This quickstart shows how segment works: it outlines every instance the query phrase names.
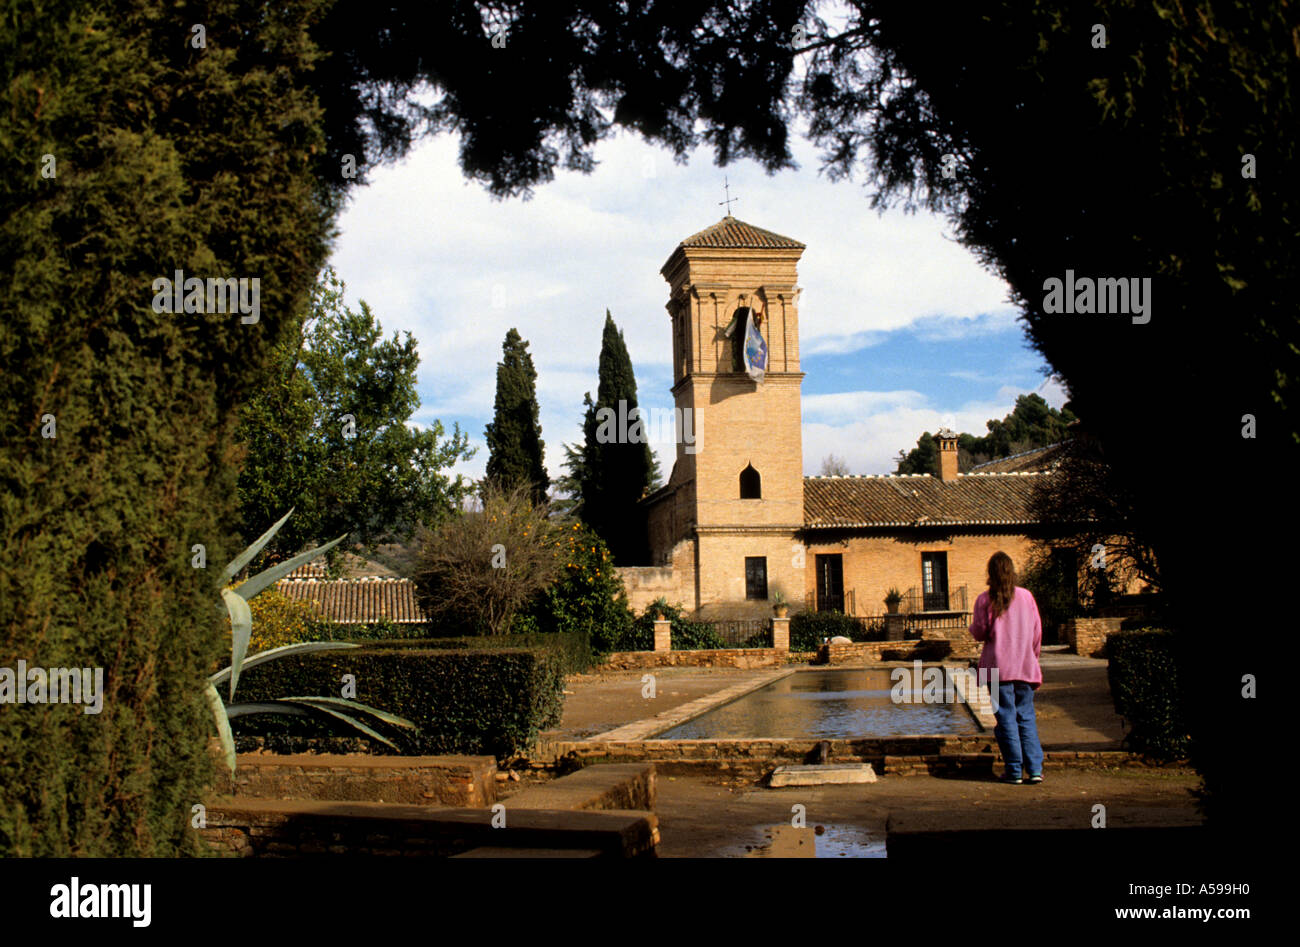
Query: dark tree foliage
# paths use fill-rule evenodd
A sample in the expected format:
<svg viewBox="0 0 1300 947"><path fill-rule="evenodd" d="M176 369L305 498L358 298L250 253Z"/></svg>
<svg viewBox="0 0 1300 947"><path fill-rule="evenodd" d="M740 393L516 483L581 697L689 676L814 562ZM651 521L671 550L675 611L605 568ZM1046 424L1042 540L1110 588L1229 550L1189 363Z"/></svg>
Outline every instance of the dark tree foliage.
<svg viewBox="0 0 1300 947"><path fill-rule="evenodd" d="M1059 411L1050 407L1044 399L1035 393L1018 396L1013 411L1001 420L993 419L986 422L988 433L980 437L963 432L958 436L959 470L965 472L975 465L1066 440L1068 427L1076 419L1068 403ZM917 446L907 453L900 451L895 473L900 474L938 474L939 450L934 434L927 431L917 440Z"/></svg>
<svg viewBox="0 0 1300 947"><path fill-rule="evenodd" d="M1124 483L1118 480L1106 459L1104 447L1097 439L1082 431L1077 431L1065 444L1055 476L1036 485L1030 504L1031 516L1039 522L1069 524L1072 531L1068 536L1039 544L1038 556L1045 559L1051 549L1068 548L1074 551L1074 562L1088 563L1097 544L1106 546L1106 569L1118 588L1137 578L1156 591L1162 586L1160 566L1149 540L1153 526L1145 520L1145 511L1138 505Z"/></svg>
<svg viewBox="0 0 1300 947"><path fill-rule="evenodd" d="M503 343L503 360L498 364L494 419L485 430L490 453L486 467L486 477L505 492L529 484L535 503L546 503L550 481L543 462L544 444L540 437L539 408L535 395L536 371L527 344L513 327L508 332Z"/></svg>
<svg viewBox="0 0 1300 947"><path fill-rule="evenodd" d="M621 126L667 146L681 159L700 142L712 147L720 163L748 156L772 171L790 164L787 93L793 55L787 47L806 4L803 0L774 0L751 4L684 2L625 3L618 0L483 3L404 0L379 6L360 0L338 0L312 34L322 48L333 52L316 66L317 88L325 105L329 148L322 158L322 177L335 180L345 153L370 163L402 155L416 136L429 131L459 134L461 163L466 176L482 182L495 196L528 196L535 185L552 180L557 167L589 171L595 166L591 147ZM411 95L422 89L432 92L418 101Z"/></svg>
<svg viewBox="0 0 1300 947"><path fill-rule="evenodd" d="M6 8L0 33L0 84L5 102L0 127L0 476L0 667L101 667L104 677L102 712L87 715L77 703L0 706L0 856L169 856L196 851L190 806L203 799L211 772L206 740L215 733L201 688L230 642L219 609L220 567L238 551L232 440L238 402L260 381L269 352L289 331L322 263L332 209L311 175L312 151L324 150L317 105L305 83L313 52L305 30L318 5L312 2L205 4L206 49L191 46L193 15L130 0L108 7L62 2ZM153 283L178 269L188 277L260 278L260 320L244 325L238 313L156 313ZM206 569L194 568L192 544L206 545ZM52 156L54 176L41 175Z"/></svg>
<svg viewBox="0 0 1300 947"><path fill-rule="evenodd" d="M584 442L580 449L566 447L569 484L578 502L575 506L576 515L607 543L618 565L644 564L649 554L644 512L638 505L658 478L658 466L647 442L648 422L642 418L638 428L635 413L638 409L636 379L624 339L607 310L602 337L597 400L593 403L588 392L584 397Z"/></svg>

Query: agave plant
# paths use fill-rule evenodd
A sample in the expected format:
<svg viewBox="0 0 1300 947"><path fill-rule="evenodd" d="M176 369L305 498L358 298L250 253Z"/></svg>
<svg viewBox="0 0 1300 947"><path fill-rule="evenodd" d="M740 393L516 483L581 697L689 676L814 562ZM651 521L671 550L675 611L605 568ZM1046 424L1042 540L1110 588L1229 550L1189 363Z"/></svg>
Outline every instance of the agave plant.
<svg viewBox="0 0 1300 947"><path fill-rule="evenodd" d="M356 716L360 714L394 725L413 729L416 725L408 720L353 700L324 696L289 696L270 701L235 703L235 694L241 670L283 657L319 651L355 648L356 644L341 642L304 642L273 648L246 658L252 627L249 600L296 569L337 545L345 536L340 536L331 542L288 559L249 578L236 587L222 589L222 598L232 626L231 665L209 676L204 693L216 724L226 763L232 772L236 769L236 756L230 718L259 714L272 714L308 717L342 722L360 733L396 749L392 742ZM224 578L231 581L265 546L292 514L292 509L224 568ZM229 680L229 703L224 702L216 687Z"/></svg>

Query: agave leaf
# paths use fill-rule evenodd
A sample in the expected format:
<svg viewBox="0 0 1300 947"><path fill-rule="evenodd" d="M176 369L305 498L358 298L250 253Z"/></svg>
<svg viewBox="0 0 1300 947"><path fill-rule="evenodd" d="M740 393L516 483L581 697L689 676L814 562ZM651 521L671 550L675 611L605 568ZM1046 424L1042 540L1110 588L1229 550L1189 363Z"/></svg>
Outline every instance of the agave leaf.
<svg viewBox="0 0 1300 947"><path fill-rule="evenodd" d="M370 737L383 743L394 750L398 749L392 742L364 723L344 713L334 710L329 707L307 702L300 698L282 698L281 701L292 706L303 706L314 712L328 715L346 723ZM306 700L315 700L319 698L309 698Z"/></svg>
<svg viewBox="0 0 1300 947"><path fill-rule="evenodd" d="M288 512L259 538L226 566L224 571L226 579L230 579L237 575L270 540L292 514L294 507Z"/></svg>
<svg viewBox="0 0 1300 947"><path fill-rule="evenodd" d="M259 714L275 713L299 717L308 717L313 716L309 711L301 707L275 702L241 702L228 705L226 711L229 718L234 718Z"/></svg>
<svg viewBox="0 0 1300 947"><path fill-rule="evenodd" d="M252 617L247 601L237 593L228 589L223 589L222 593L232 624L232 659L231 668L230 699L233 703L235 690L251 634Z"/></svg>
<svg viewBox="0 0 1300 947"><path fill-rule="evenodd" d="M208 683L205 688L205 697L212 713L216 724L219 738L226 764L232 773L236 770L236 753L228 714L219 694L212 683Z"/></svg>
<svg viewBox="0 0 1300 947"><path fill-rule="evenodd" d="M236 591L248 601L264 589L278 581L294 569L327 551L343 540L347 533L319 547L302 553L272 567L252 577L237 587Z"/></svg>
<svg viewBox="0 0 1300 947"><path fill-rule="evenodd" d="M416 729L416 725L409 720L371 706L349 699L319 696L303 697L295 696L282 699L312 704L317 703L346 708L367 713L385 722L410 729Z"/></svg>
<svg viewBox="0 0 1300 947"><path fill-rule="evenodd" d="M241 671L294 653L308 653L318 651L356 648L361 646L350 642L330 642L316 641L285 645L263 651L245 659L242 663ZM209 680L214 685L220 685L231 676L232 671L231 667L227 667L210 675Z"/></svg>

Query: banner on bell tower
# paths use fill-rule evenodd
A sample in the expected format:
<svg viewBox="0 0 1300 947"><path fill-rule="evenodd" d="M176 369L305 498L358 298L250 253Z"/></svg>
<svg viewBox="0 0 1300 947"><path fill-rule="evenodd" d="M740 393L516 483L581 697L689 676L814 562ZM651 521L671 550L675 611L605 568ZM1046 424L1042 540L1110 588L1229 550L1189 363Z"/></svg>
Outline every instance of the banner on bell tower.
<svg viewBox="0 0 1300 947"><path fill-rule="evenodd" d="M767 347L760 330L762 316L749 307L740 307L725 334L730 338L737 328L743 327L742 343L742 358L744 369L751 379L760 385L763 383L767 360Z"/></svg>

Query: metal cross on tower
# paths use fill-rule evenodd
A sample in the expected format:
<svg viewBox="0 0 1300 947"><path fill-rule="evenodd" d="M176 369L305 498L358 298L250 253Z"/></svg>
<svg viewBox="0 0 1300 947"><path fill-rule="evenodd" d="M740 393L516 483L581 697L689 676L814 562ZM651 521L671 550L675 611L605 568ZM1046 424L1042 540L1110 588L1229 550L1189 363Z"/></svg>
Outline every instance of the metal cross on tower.
<svg viewBox="0 0 1300 947"><path fill-rule="evenodd" d="M727 212L727 216L730 217L730 203L734 202L738 202L738 199L732 199L729 195L729 183L724 175L724 190L728 198L722 202L719 202L719 206L726 205Z"/></svg>

